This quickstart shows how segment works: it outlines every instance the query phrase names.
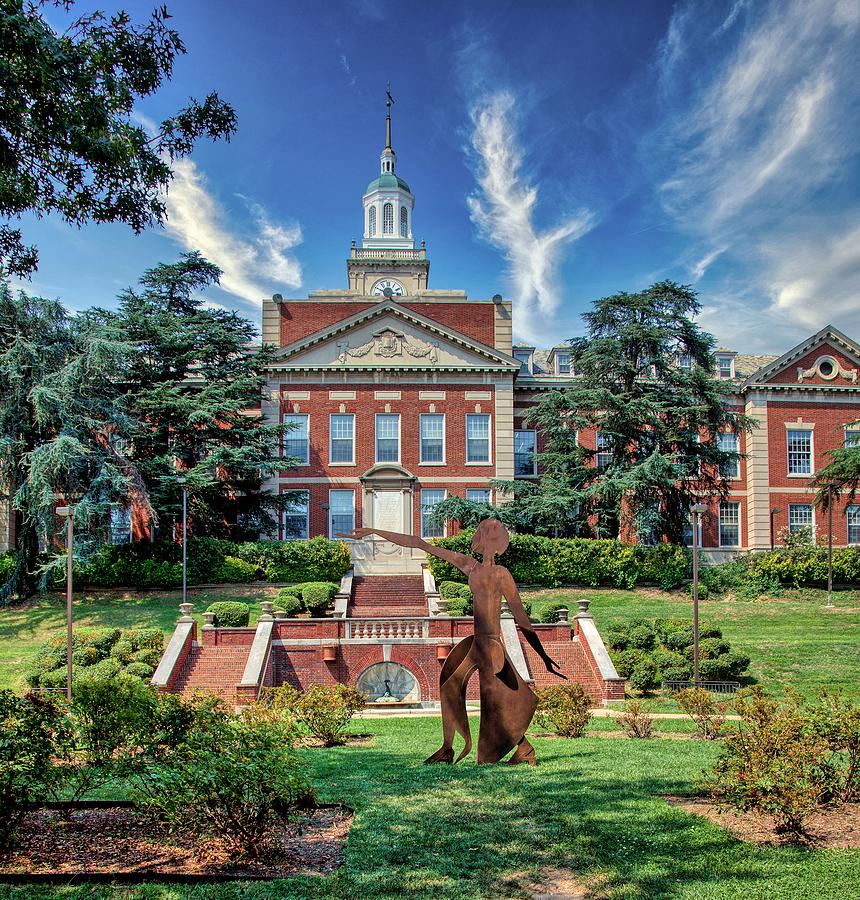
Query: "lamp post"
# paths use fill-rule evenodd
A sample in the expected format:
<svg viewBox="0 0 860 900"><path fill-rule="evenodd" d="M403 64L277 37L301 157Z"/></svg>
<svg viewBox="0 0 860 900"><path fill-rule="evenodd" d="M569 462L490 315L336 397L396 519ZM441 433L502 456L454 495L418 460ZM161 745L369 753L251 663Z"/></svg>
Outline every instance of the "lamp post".
<svg viewBox="0 0 860 900"><path fill-rule="evenodd" d="M833 608L832 586L833 582L833 487L832 484L828 486L828 576L827 599L826 608Z"/></svg>
<svg viewBox="0 0 860 900"><path fill-rule="evenodd" d="M186 482L187 480L185 476L177 476L177 483L181 486L182 492L182 604L187 603L187 491Z"/></svg>
<svg viewBox="0 0 860 900"><path fill-rule="evenodd" d="M72 587L73 557L73 533L74 507L69 505L56 508L56 515L66 519L66 527L67 533L66 537L67 551L66 576L66 600L67 638L66 642L67 660L67 680L66 691L67 699L71 702L72 694L72 670L73 636Z"/></svg>
<svg viewBox="0 0 860 900"><path fill-rule="evenodd" d="M698 503L690 507L693 514L693 538L692 542L693 552L693 683L695 688L699 682L699 602L698 577L699 573L698 560L698 551L699 547L698 536L702 515L709 510L706 504Z"/></svg>
<svg viewBox="0 0 860 900"><path fill-rule="evenodd" d="M774 508L770 510L770 547L772 551L775 547L774 516L782 512L782 508Z"/></svg>

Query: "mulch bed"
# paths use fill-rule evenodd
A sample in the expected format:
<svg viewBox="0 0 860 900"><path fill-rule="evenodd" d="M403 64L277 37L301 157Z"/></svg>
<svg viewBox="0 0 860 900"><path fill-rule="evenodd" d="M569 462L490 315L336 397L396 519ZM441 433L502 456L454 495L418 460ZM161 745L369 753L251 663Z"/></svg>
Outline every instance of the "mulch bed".
<svg viewBox="0 0 860 900"><path fill-rule="evenodd" d="M818 849L837 849L860 848L860 803L852 803L830 808L824 808L810 816L806 821L806 834L800 837L776 831L772 817L752 812L738 814L728 809L721 810L709 799L668 796L665 800L671 805L701 816L726 829L739 839L753 843L780 846L792 844Z"/></svg>
<svg viewBox="0 0 860 900"><path fill-rule="evenodd" d="M0 861L0 880L25 880L31 876L68 879L73 877L106 876L135 880L159 877L189 880L218 878L247 879L271 879L299 874L320 876L330 874L340 866L353 815L352 811L342 806L321 806L299 817L280 832L278 853L265 861L234 864L220 851L217 841L198 840L186 835L169 833L129 805L93 805L73 811L70 822L64 822L59 811L40 809L27 813L19 829L18 848Z"/></svg>

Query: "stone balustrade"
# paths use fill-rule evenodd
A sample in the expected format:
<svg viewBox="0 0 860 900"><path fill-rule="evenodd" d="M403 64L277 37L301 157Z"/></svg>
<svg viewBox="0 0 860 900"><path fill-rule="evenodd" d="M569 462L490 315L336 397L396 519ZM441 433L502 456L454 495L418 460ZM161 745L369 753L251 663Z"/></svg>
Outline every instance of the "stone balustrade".
<svg viewBox="0 0 860 900"><path fill-rule="evenodd" d="M347 639L375 641L384 640L429 638L429 619L425 618L405 619L377 619L363 618L363 619L346 619L347 633Z"/></svg>

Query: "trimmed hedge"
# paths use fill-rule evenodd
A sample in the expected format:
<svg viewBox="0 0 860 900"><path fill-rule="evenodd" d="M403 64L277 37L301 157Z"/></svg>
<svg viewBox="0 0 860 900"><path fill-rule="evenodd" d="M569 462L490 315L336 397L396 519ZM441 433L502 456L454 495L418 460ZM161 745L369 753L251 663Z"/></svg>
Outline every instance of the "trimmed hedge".
<svg viewBox="0 0 860 900"><path fill-rule="evenodd" d="M339 584L332 582L308 582L292 586L289 590L295 593L301 600L303 608L308 612L311 617L323 617L339 589Z"/></svg>
<svg viewBox="0 0 860 900"><path fill-rule="evenodd" d="M215 613L215 626L231 628L247 627L250 619L250 608L248 604L237 601L220 601L211 604L205 612Z"/></svg>
<svg viewBox="0 0 860 900"><path fill-rule="evenodd" d="M188 539L187 574L189 584L220 583L247 583L264 579L271 582L339 581L351 565L349 549L343 542L318 537L305 541L260 541L237 544L215 538L192 538ZM182 544L166 542L139 542L122 545L106 545L75 570L75 583L81 586L106 588L127 587L142 589L167 589L179 587L182 581ZM15 564L5 562L6 557L0 557L0 581L4 566Z"/></svg>
<svg viewBox="0 0 860 900"><path fill-rule="evenodd" d="M278 609L286 613L289 618L293 618L302 608L302 604L300 598L294 593L294 589L290 588L285 588L280 591L278 597Z"/></svg>
<svg viewBox="0 0 860 900"><path fill-rule="evenodd" d="M149 681L160 659L164 644L164 634L157 628L120 629L112 628L76 629L73 634L72 649L73 679L77 681L83 678L112 678L124 673ZM63 688L66 684L66 639L64 635L53 638L39 648L26 674L27 683L34 688Z"/></svg>
<svg viewBox="0 0 860 900"><path fill-rule="evenodd" d="M629 589L641 583L657 584L665 590L677 587L687 578L692 558L684 548L669 544L650 546L624 544L615 540L579 538L552 538L512 533L509 547L497 562L509 569L517 583L554 587L577 585L592 587L607 585ZM466 576L444 560L430 556L427 562L437 583L448 581L463 582ZM432 543L472 556L471 541L473 532L465 531L453 537L437 539Z"/></svg>

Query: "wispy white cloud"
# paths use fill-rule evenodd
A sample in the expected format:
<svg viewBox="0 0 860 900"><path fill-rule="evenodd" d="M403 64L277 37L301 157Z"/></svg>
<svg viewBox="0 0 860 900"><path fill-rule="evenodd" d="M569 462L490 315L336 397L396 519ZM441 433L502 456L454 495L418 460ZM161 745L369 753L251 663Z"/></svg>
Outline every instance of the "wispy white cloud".
<svg viewBox="0 0 860 900"><path fill-rule="evenodd" d="M515 330L518 336L527 340L546 340L550 333L550 321L562 300L556 274L565 248L593 227L594 215L585 209L565 217L553 228L541 231L534 222L539 190L522 175L523 155L517 135L515 117L516 100L511 92L501 91L483 97L472 109L470 139L476 165L477 191L467 199L471 217L483 239L503 252L508 264L515 303Z"/></svg>
<svg viewBox="0 0 860 900"><path fill-rule="evenodd" d="M350 87L355 86L357 79L353 73L348 59L345 53L341 53L339 57L340 66L347 77L348 84Z"/></svg>
<svg viewBox="0 0 860 900"><path fill-rule="evenodd" d="M186 158L173 162L174 177L166 198L167 211L166 232L173 240L187 250L197 250L223 270L219 288L256 308L264 296L279 288L299 288L302 283L302 270L299 262L291 252L302 243L302 230L298 223L283 223L275 221L260 203L246 201L251 226L241 232L209 189L204 175L193 161Z"/></svg>
<svg viewBox="0 0 860 900"><path fill-rule="evenodd" d="M688 3L676 9L657 58L667 121L645 148L660 183L658 191L663 208L692 241L688 269L695 280L702 278L720 255L749 272L738 317L717 322L717 333L737 341L737 333L746 331L745 342L770 347L773 333L756 327L761 310L790 323L796 335L840 316L843 327L860 329L860 203L839 187L860 142L860 92L857 79L860 27L860 5L854 0L774 0L759 5L737 0L715 31L711 18L697 15L698 4Z"/></svg>

